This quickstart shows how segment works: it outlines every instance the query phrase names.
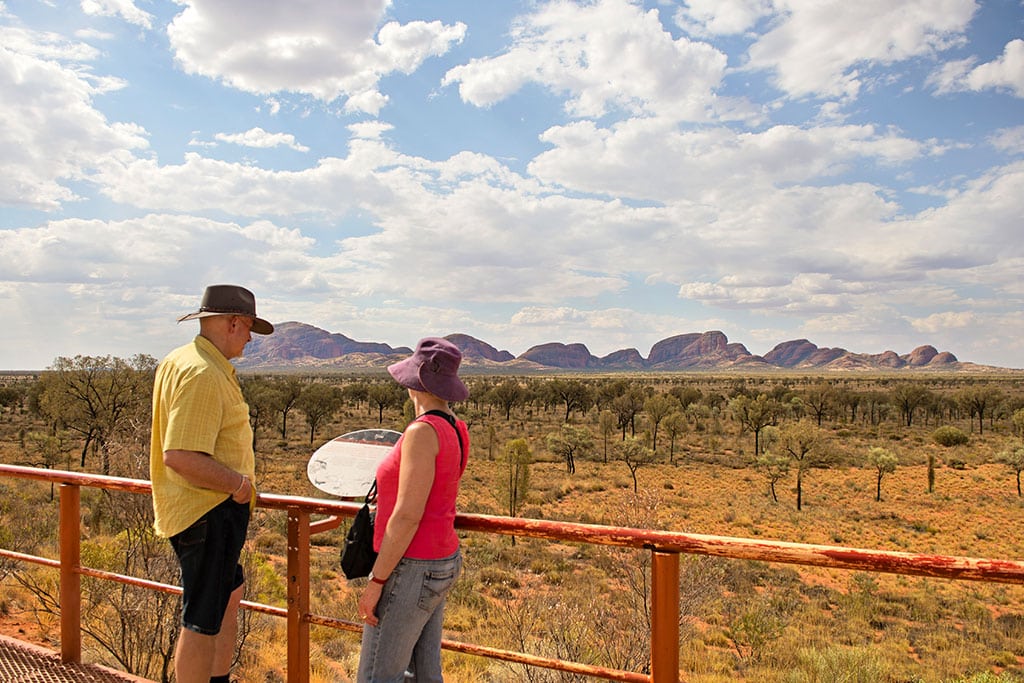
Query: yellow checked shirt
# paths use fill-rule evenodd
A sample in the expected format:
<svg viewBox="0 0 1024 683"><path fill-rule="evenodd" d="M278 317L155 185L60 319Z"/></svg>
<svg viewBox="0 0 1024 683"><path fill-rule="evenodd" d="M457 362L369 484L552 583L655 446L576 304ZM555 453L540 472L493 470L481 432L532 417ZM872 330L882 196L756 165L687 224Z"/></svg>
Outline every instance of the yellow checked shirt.
<svg viewBox="0 0 1024 683"><path fill-rule="evenodd" d="M236 377L235 368L211 342L198 335L192 342L172 351L158 366L154 386L150 467L156 532L165 538L178 534L228 497L227 493L194 486L163 464L163 452L170 450L186 450L206 453L222 464L253 479L255 466L249 412Z"/></svg>

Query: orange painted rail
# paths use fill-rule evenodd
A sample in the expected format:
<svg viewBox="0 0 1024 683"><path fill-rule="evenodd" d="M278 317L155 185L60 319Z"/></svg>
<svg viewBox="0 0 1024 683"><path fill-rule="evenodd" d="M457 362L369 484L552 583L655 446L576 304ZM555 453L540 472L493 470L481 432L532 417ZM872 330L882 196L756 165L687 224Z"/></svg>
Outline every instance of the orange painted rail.
<svg viewBox="0 0 1024 683"><path fill-rule="evenodd" d="M802 565L973 581L1024 584L1024 562L805 544L461 513L455 521L458 528L469 531L649 550L652 554L651 641L650 673L623 671L449 640L443 641L443 648L453 651L616 681L662 683L679 681L679 555L684 553ZM361 504L283 495L259 494L257 506L286 512L288 520L287 576L287 606L279 607L243 601L244 608L286 619L288 635L287 682L309 683L309 626L317 625L359 633L362 627L359 622L310 613L309 548L312 534L337 526L339 517L353 517ZM61 655L64 662L79 662L81 655L80 614L80 577L84 575L171 593L181 592L178 587L81 566L79 553L80 533L79 489L84 486L149 495L149 481L0 464L0 476L60 483L60 559L56 560L0 549L0 556L60 569L61 580ZM312 514L330 515L334 518L310 523Z"/></svg>

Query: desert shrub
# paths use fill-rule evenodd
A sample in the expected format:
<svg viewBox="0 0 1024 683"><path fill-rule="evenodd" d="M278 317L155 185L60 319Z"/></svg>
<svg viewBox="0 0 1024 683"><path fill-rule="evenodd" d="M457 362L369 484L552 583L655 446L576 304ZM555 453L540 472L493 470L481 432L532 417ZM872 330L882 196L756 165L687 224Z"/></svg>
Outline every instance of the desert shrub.
<svg viewBox="0 0 1024 683"><path fill-rule="evenodd" d="M807 648L801 649L798 655L799 664L797 670L793 671L784 679L786 683L831 683L835 681L846 681L852 683L872 683L888 679L889 668L881 656L867 648L846 648L833 646L822 650Z"/></svg>
<svg viewBox="0 0 1024 683"><path fill-rule="evenodd" d="M983 672L953 679L949 683L1021 683L1022 679L1008 672L997 674L989 672Z"/></svg>
<svg viewBox="0 0 1024 683"><path fill-rule="evenodd" d="M942 426L935 430L932 435L932 440L938 444L947 447L966 444L969 439L968 435L959 428L951 426Z"/></svg>

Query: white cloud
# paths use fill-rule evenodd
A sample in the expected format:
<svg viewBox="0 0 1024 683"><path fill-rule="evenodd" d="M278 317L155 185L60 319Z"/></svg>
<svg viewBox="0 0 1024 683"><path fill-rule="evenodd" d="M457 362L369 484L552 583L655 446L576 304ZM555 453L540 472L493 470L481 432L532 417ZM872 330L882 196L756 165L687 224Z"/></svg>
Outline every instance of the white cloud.
<svg viewBox="0 0 1024 683"><path fill-rule="evenodd" d="M558 0L542 5L532 14L520 18L512 33L513 44L503 55L475 60L450 69L443 79L444 85L457 84L463 100L484 108L510 96L527 83L537 82L558 95L567 95L565 110L574 117L596 118L616 109L638 115L657 115L675 120L706 121L714 107L714 92L725 72L726 56L709 45L671 37L662 26L655 11L647 11L625 0L602 0L584 5Z"/></svg>
<svg viewBox="0 0 1024 683"><path fill-rule="evenodd" d="M0 29L0 88L0 162L0 205L51 210L78 197L68 184L72 181L89 179L97 168L113 159L126 159L132 151L148 146L144 131L135 124L109 122L93 105L93 97L124 85L119 79L92 77L87 62L96 56L95 50L81 43L68 42L56 36L6 27Z"/></svg>
<svg viewBox="0 0 1024 683"><path fill-rule="evenodd" d="M699 35L725 35L742 33L754 27L759 20L773 14L773 3L769 0L689 0L677 10L675 18L677 24L689 32Z"/></svg>
<svg viewBox="0 0 1024 683"><path fill-rule="evenodd" d="M963 41L963 33L977 8L974 0L907 0L895 3L890 0L862 0L858 2L806 0L778 0L775 4L777 14L771 28L750 46L747 68L768 70L773 73L775 85L793 97L814 96L847 100L855 98L871 77L871 67L892 64L920 56L931 55Z"/></svg>
<svg viewBox="0 0 1024 683"><path fill-rule="evenodd" d="M996 60L975 66L976 59L972 58L950 62L944 65L931 77L930 81L939 93L963 91L1004 90L1008 91L1018 98L1024 97L1024 40L1014 39L1005 45L1003 53Z"/></svg>
<svg viewBox="0 0 1024 683"><path fill-rule="evenodd" d="M128 220L114 221L69 219L49 222L38 227L0 231L0 315L11 315L4 339L31 342L32 354L50 359L59 355L150 352L159 355L196 334L193 326L174 326L175 318L195 308L203 287L212 282L236 282L250 287L257 295L261 315L275 321L296 319L276 299L281 293L349 290L330 281L331 275L312 252L315 242L294 229L259 220L244 224L169 214L151 214ZM31 314L45 309L45 316Z"/></svg>
<svg viewBox="0 0 1024 683"><path fill-rule="evenodd" d="M396 71L409 74L430 57L443 54L463 39L466 25L418 21L403 25L388 23L374 36L377 25L389 3L385 0L347 0L343 2L279 2L275 0L185 0L185 9L169 24L168 35L177 60L187 72L219 79L235 88L258 94L289 92L306 94L327 102L345 96L347 110L377 114L388 99L377 89L381 77Z"/></svg>
<svg viewBox="0 0 1024 683"><path fill-rule="evenodd" d="M748 194L755 188L779 187L837 176L856 163L898 164L918 158L926 151L919 142L869 126L821 126L808 128L780 125L759 132L741 133L722 127L683 130L663 119L631 119L604 129L589 121L554 127L544 132L541 139L554 147L531 160L530 172L546 182L588 192L667 201L682 199L706 202L708 192L718 196L736 191ZM643 165L636 165L635 159L644 159Z"/></svg>
<svg viewBox="0 0 1024 683"><path fill-rule="evenodd" d="M81 0L81 8L86 15L111 16L118 16L131 23L146 29L151 29L153 19L152 15L138 8L132 0Z"/></svg>
<svg viewBox="0 0 1024 683"><path fill-rule="evenodd" d="M970 311L949 311L930 314L923 318L909 319L910 325L918 331L929 334L953 328L964 328L974 325L978 322L978 316Z"/></svg>
<svg viewBox="0 0 1024 683"><path fill-rule="evenodd" d="M1014 127L1001 129L989 138L990 145L1001 151L1012 154L1020 154L1024 153L1024 125Z"/></svg>
<svg viewBox="0 0 1024 683"><path fill-rule="evenodd" d="M215 134L215 139L221 141L248 147L268 149L283 146L302 152L308 152L310 148L296 142L294 135L283 133L271 133L258 126L241 133L231 134L221 133Z"/></svg>
<svg viewBox="0 0 1024 683"><path fill-rule="evenodd" d="M390 124L379 121L367 121L350 124L348 128L354 137L372 140L380 140L384 134L395 127Z"/></svg>

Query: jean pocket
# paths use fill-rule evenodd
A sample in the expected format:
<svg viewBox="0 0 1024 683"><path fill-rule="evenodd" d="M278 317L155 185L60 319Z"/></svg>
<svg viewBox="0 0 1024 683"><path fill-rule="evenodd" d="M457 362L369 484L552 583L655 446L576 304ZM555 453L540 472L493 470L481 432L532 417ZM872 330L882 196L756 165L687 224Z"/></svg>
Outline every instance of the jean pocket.
<svg viewBox="0 0 1024 683"><path fill-rule="evenodd" d="M418 602L418 608L430 612L434 611L442 602L457 578L458 574L456 568L425 572Z"/></svg>

